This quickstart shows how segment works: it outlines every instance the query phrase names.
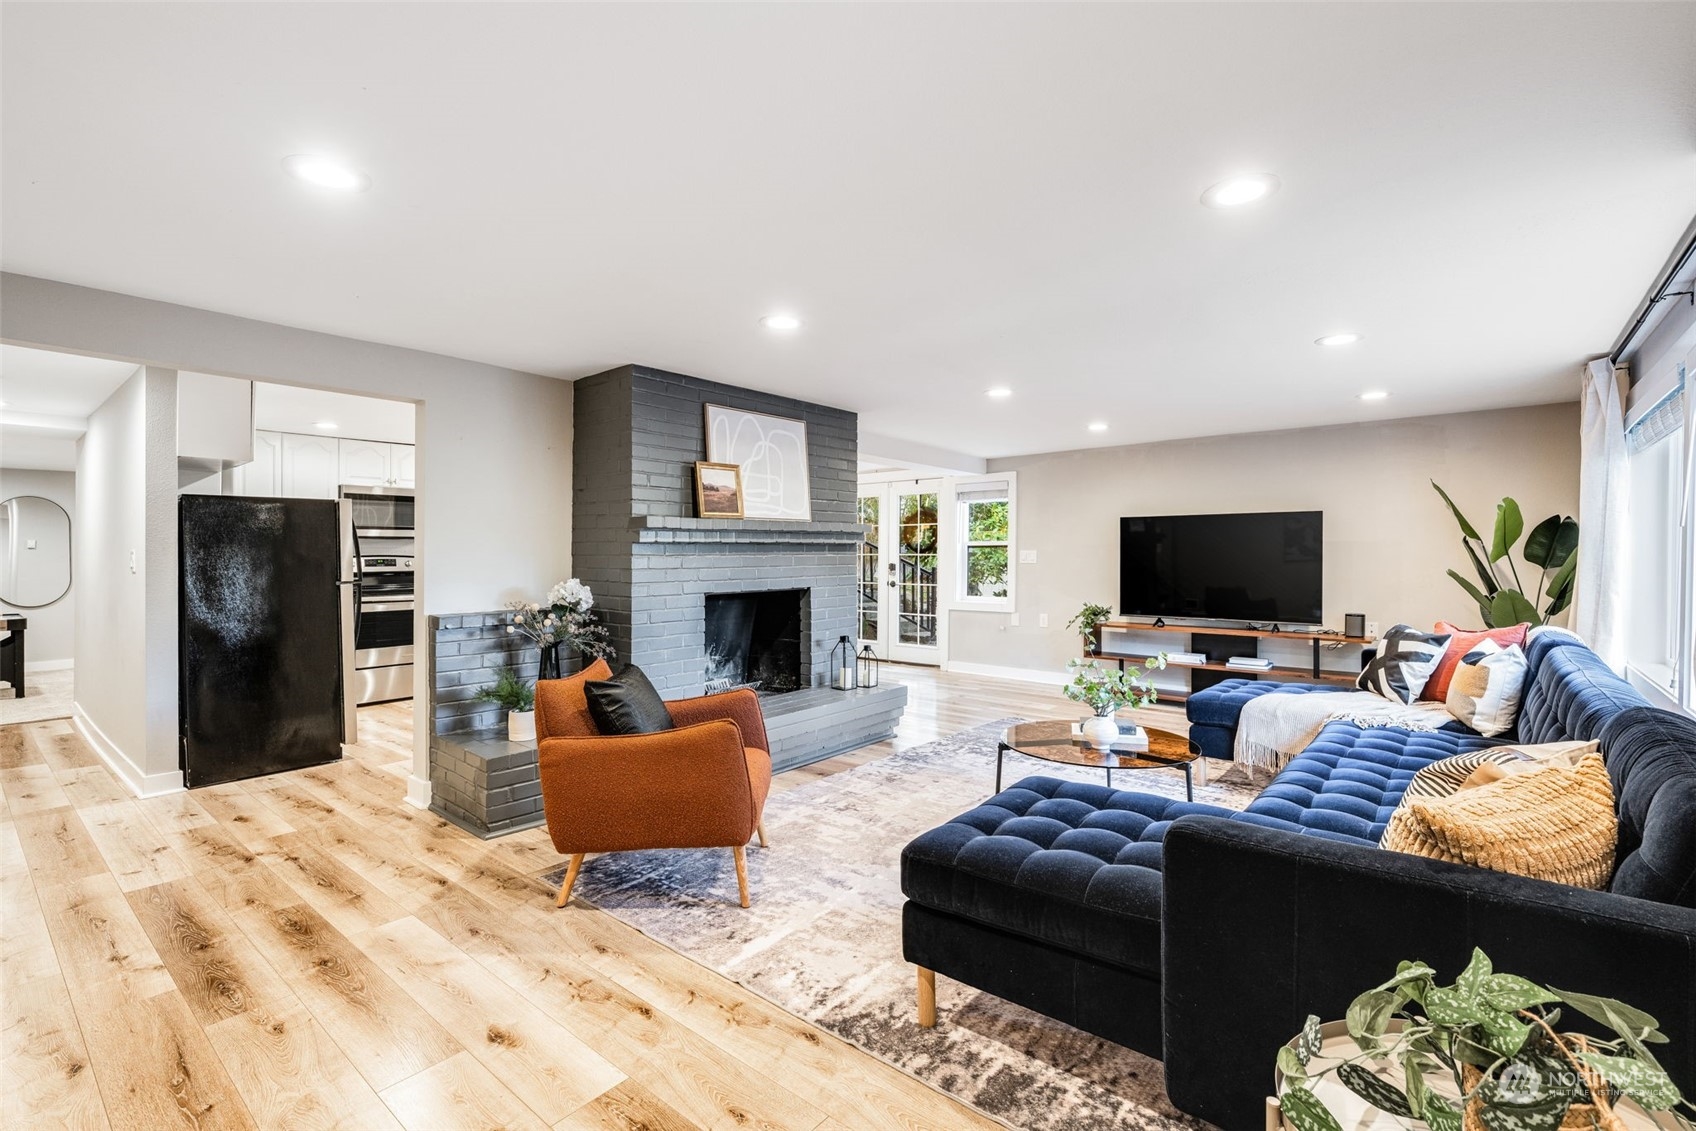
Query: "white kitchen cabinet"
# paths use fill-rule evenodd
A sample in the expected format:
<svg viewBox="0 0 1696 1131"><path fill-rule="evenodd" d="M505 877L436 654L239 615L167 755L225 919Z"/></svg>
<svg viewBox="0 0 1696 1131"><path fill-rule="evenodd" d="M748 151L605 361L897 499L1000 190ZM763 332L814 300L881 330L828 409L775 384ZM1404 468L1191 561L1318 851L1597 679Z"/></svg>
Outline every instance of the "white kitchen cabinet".
<svg viewBox="0 0 1696 1131"><path fill-rule="evenodd" d="M339 461L339 443L333 438L283 433L281 445L281 495L288 497L334 499L338 497Z"/></svg>
<svg viewBox="0 0 1696 1131"><path fill-rule="evenodd" d="M343 484L367 486L390 486L393 475L391 468L391 449L396 446L384 442L341 438L338 442L339 450L339 481Z"/></svg>
<svg viewBox="0 0 1696 1131"><path fill-rule="evenodd" d="M404 444L391 444L391 467L392 485L405 488L414 488L416 484L416 450L414 445Z"/></svg>
<svg viewBox="0 0 1696 1131"><path fill-rule="evenodd" d="M253 434L253 460L234 469L234 493L245 496L276 497L282 495L282 434L274 431L256 430Z"/></svg>
<svg viewBox="0 0 1696 1131"><path fill-rule="evenodd" d="M180 466L211 472L246 464L253 456L253 412L252 383L244 380L184 371L178 374L177 397L177 453Z"/></svg>

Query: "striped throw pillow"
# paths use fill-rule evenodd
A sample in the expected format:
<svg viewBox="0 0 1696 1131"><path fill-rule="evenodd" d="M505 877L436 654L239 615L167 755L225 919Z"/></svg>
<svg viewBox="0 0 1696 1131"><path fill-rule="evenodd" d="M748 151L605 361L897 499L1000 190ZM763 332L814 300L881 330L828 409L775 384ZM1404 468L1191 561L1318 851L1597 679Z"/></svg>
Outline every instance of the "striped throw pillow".
<svg viewBox="0 0 1696 1131"><path fill-rule="evenodd" d="M1356 687L1405 704L1413 704L1444 656L1451 638L1449 634L1424 633L1404 624L1397 624L1377 643L1377 655L1361 674Z"/></svg>

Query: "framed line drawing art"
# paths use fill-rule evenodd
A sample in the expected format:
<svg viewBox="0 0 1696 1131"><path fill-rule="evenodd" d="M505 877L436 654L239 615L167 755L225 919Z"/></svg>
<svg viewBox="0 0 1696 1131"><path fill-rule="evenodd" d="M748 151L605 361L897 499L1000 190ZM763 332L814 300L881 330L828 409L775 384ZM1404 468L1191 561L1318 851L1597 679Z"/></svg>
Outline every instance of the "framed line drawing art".
<svg viewBox="0 0 1696 1131"><path fill-rule="evenodd" d="M697 516L701 518L743 518L743 493L739 466L734 464L697 461L695 465L695 477Z"/></svg>
<svg viewBox="0 0 1696 1131"><path fill-rule="evenodd" d="M708 462L738 465L741 473L743 517L803 521L811 520L806 422L710 404L705 408L706 447Z"/></svg>

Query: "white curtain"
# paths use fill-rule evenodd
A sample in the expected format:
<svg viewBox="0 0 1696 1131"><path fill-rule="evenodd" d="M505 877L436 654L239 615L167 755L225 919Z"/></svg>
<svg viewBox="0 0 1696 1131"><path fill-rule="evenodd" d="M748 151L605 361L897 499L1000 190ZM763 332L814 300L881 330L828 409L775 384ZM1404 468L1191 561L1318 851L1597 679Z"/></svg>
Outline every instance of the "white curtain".
<svg viewBox="0 0 1696 1131"><path fill-rule="evenodd" d="M1610 359L1591 361L1584 372L1581 409L1581 453L1579 515L1581 531L1573 606L1572 628L1614 669L1623 672L1625 661L1625 585L1628 491L1627 450L1619 383Z"/></svg>

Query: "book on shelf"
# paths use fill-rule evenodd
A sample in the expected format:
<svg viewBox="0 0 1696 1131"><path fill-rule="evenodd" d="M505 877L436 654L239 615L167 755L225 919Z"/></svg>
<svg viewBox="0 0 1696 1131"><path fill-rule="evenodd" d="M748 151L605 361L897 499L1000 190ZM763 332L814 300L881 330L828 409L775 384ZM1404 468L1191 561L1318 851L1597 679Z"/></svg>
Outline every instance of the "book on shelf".
<svg viewBox="0 0 1696 1131"><path fill-rule="evenodd" d="M1272 660L1259 657L1238 656L1229 658L1226 662L1228 667L1254 671L1270 671L1274 665Z"/></svg>
<svg viewBox="0 0 1696 1131"><path fill-rule="evenodd" d="M1205 654L1197 652L1174 652L1168 651L1166 654L1169 664L1200 666L1207 663L1208 659Z"/></svg>

